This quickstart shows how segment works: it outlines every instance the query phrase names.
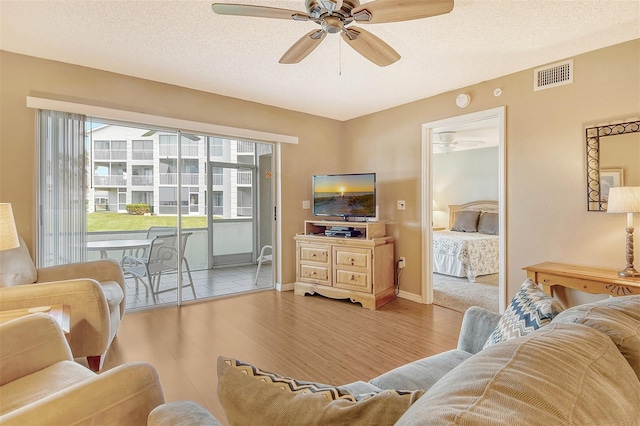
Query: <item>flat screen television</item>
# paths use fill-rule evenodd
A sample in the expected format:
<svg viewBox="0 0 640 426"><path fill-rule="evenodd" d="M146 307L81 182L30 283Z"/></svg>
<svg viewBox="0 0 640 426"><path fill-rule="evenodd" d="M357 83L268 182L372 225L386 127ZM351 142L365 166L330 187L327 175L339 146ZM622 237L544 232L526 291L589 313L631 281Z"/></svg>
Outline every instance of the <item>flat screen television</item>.
<svg viewBox="0 0 640 426"><path fill-rule="evenodd" d="M338 174L313 176L313 215L318 216L326 216L341 217L345 220L352 218L371 218L376 216L376 173L361 173L359 174Z"/></svg>

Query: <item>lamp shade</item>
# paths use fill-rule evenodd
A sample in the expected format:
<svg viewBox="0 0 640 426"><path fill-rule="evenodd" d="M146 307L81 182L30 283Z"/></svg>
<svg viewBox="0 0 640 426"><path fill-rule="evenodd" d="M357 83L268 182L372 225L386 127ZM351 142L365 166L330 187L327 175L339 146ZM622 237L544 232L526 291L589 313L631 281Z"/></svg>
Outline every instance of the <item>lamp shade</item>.
<svg viewBox="0 0 640 426"><path fill-rule="evenodd" d="M640 187L614 187L609 190L607 213L640 213Z"/></svg>
<svg viewBox="0 0 640 426"><path fill-rule="evenodd" d="M10 203L0 203L0 250L7 250L19 247L19 240L16 228L11 205Z"/></svg>

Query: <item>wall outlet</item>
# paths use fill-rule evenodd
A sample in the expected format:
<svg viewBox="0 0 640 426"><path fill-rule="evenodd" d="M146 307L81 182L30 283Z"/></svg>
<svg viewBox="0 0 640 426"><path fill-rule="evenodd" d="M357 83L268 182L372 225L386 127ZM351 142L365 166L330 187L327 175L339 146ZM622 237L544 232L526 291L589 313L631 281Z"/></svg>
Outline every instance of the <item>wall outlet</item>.
<svg viewBox="0 0 640 426"><path fill-rule="evenodd" d="M406 206L406 204L405 200L397 200L397 209L400 210L405 210Z"/></svg>
<svg viewBox="0 0 640 426"><path fill-rule="evenodd" d="M406 262L405 257L400 257L398 263L398 269L402 269L405 268L406 264Z"/></svg>
<svg viewBox="0 0 640 426"><path fill-rule="evenodd" d="M309 209L311 208L311 204L309 200L306 200L302 201L302 208L305 209Z"/></svg>

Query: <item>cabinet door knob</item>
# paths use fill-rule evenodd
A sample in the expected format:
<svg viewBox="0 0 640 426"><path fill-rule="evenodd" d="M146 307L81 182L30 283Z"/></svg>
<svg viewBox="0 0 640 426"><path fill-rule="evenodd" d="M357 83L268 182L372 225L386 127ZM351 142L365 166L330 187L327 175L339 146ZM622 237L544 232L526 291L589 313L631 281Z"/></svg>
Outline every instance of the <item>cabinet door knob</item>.
<svg viewBox="0 0 640 426"><path fill-rule="evenodd" d="M355 280L355 276L353 274L350 278L351 281L354 281Z"/></svg>

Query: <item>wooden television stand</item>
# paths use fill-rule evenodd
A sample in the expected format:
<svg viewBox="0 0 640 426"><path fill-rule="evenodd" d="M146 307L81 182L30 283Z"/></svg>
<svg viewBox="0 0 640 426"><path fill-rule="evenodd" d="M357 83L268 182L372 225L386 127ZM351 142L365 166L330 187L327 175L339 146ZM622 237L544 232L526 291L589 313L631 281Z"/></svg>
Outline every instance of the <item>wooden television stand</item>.
<svg viewBox="0 0 640 426"><path fill-rule="evenodd" d="M296 280L293 291L297 295L313 294L317 293L330 298L339 299L349 299L353 302L360 302L363 307L374 310L395 299L394 249L394 238L386 235L386 224L382 222L358 222L310 220L304 222L304 233L295 236L296 244ZM326 236L324 231L346 227L360 234L359 236Z"/></svg>

